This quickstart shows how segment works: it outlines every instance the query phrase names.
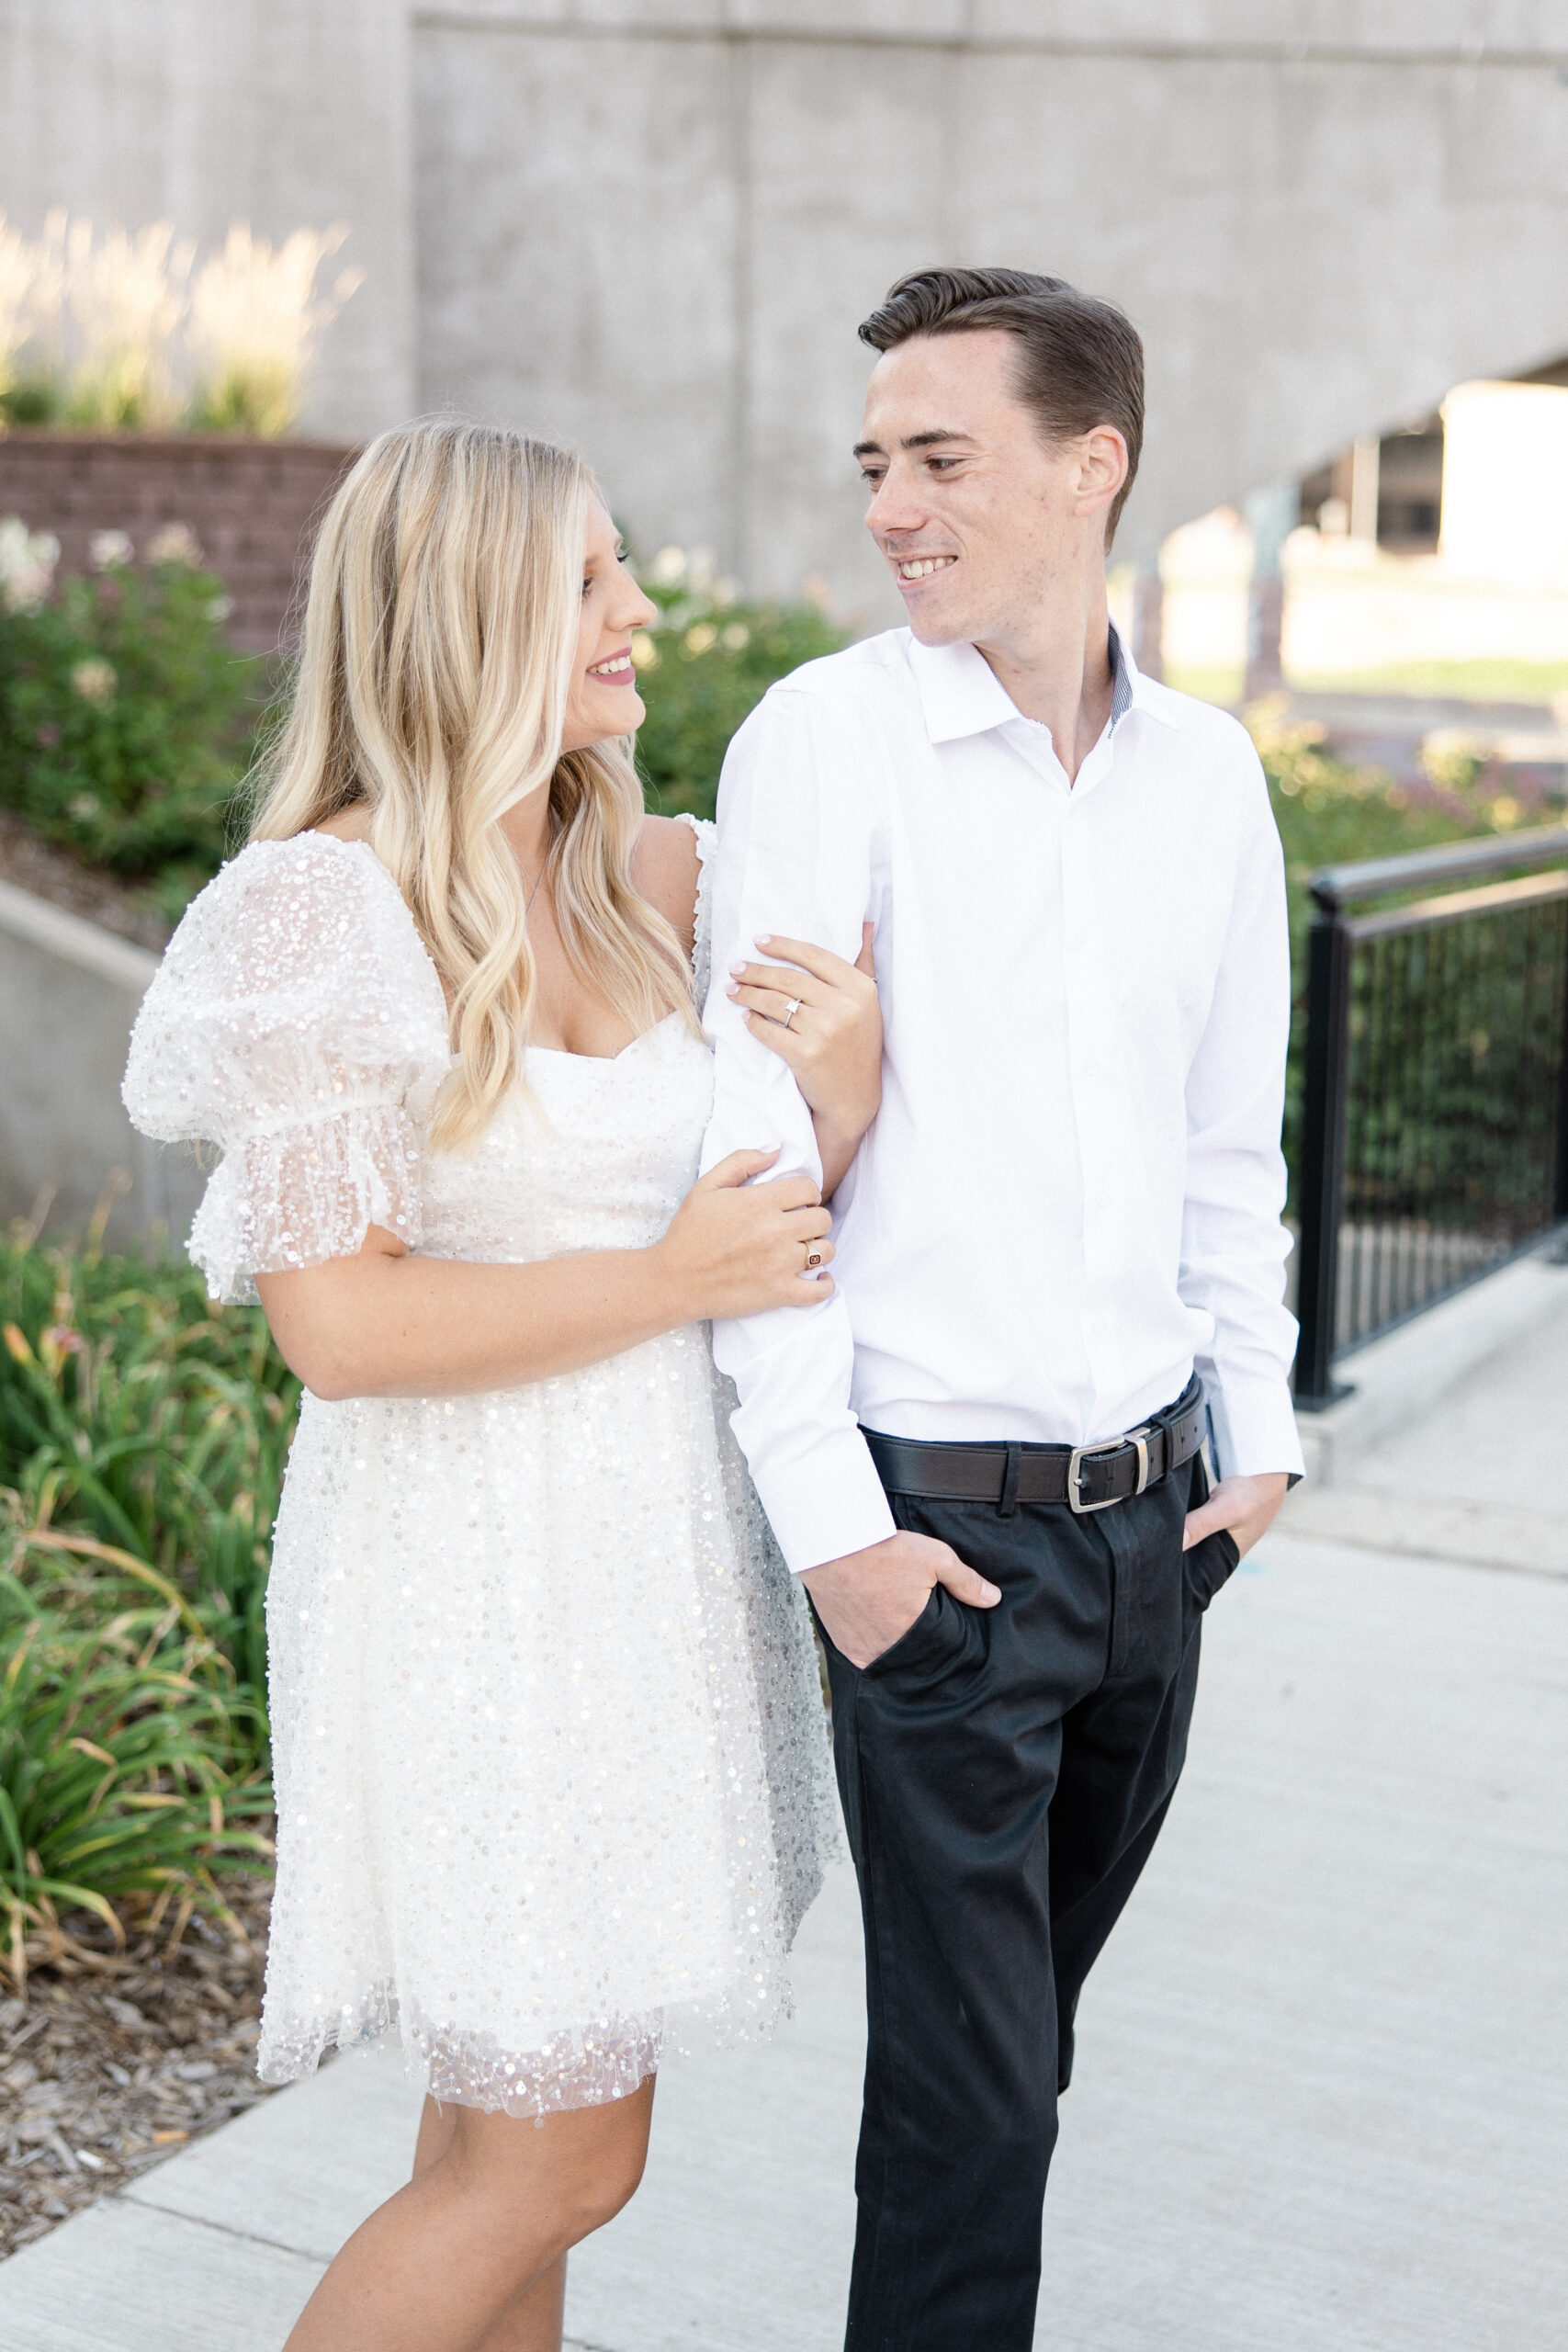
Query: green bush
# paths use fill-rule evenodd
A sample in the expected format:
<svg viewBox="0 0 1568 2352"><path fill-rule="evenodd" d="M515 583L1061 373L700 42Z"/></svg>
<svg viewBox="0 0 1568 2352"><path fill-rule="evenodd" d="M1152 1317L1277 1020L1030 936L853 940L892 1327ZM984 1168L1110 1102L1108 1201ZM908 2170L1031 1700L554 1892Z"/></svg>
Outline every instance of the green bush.
<svg viewBox="0 0 1568 2352"><path fill-rule="evenodd" d="M0 801L40 835L88 863L145 886L171 923L233 845L233 797L268 719L269 667L234 651L221 633L227 608L220 582L173 552L141 568L116 555L98 575L68 579L32 609L0 610ZM731 736L773 680L847 640L814 606L742 603L703 565L665 551L647 585L660 617L635 644L649 717L638 737L638 761L651 808L711 815L724 753Z"/></svg>
<svg viewBox="0 0 1568 2352"><path fill-rule="evenodd" d="M1377 770L1351 767L1323 751L1324 728L1315 723L1292 723L1283 702L1257 705L1247 716L1265 771L1285 857L1292 979L1292 1029L1287 1077L1284 1142L1293 1193L1299 1150L1305 1057L1307 944L1314 910L1308 876L1321 867L1397 855L1467 836L1506 829L1519 813L1511 799L1488 797L1483 772L1473 760L1450 767L1427 796L1415 796Z"/></svg>
<svg viewBox="0 0 1568 2352"><path fill-rule="evenodd" d="M8 424L40 426L53 425L62 420L66 405L62 390L55 378L36 374L16 379L0 391L0 428Z"/></svg>
<svg viewBox="0 0 1568 2352"><path fill-rule="evenodd" d="M264 1606L269 1541L299 1390L276 1353L260 1310L212 1307L192 1269L13 1242L0 1249L0 1636L11 1666L0 1695L0 1905L8 1915L11 1948L55 1908L167 1895L216 1902L213 1871L264 1866L268 1849L259 1826L269 1811Z"/></svg>
<svg viewBox="0 0 1568 2352"><path fill-rule="evenodd" d="M772 684L806 662L840 650L849 639L812 605L744 603L700 560L666 548L639 579L660 615L657 626L634 641L639 688L649 714L637 738L637 757L650 807L668 814L686 811L711 818L724 754L732 736Z"/></svg>
<svg viewBox="0 0 1568 2352"><path fill-rule="evenodd" d="M236 652L222 634L228 605L219 579L185 560L183 549L140 568L115 559L95 576L66 579L35 609L0 610L0 801L39 834L88 863L150 887L171 920L227 854L230 802L249 762L268 683L265 663Z"/></svg>

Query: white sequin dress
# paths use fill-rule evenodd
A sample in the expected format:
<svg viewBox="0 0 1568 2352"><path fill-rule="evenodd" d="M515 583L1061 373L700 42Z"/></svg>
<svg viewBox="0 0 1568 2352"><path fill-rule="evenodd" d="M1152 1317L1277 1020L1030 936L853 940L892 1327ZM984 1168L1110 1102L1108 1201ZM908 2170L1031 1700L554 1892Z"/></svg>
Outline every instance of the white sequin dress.
<svg viewBox="0 0 1568 2352"><path fill-rule="evenodd" d="M442 2098L525 2116L623 2096L655 2066L661 2045L763 2031L788 2002L784 1961L834 1837L822 1709L805 1604L776 1553L731 1438L704 1329L688 1328L581 1371L493 1393L448 1398L303 1401L276 1529L267 1608L279 1852L259 2069L272 2082L309 2073L324 2050L396 2030L411 2070ZM471 1158L429 1151L425 1126L450 1058L444 993L399 890L368 847L313 834L246 848L190 906L142 1006L132 1040L125 1098L137 1126L159 1138L204 1137L222 1148L189 1241L217 1298L254 1298L254 1274L355 1252L372 1221L431 1256L512 1261L653 1242L694 1178L713 1085L710 1050L673 1016L609 1061L532 1049L524 1092L503 1105Z"/></svg>

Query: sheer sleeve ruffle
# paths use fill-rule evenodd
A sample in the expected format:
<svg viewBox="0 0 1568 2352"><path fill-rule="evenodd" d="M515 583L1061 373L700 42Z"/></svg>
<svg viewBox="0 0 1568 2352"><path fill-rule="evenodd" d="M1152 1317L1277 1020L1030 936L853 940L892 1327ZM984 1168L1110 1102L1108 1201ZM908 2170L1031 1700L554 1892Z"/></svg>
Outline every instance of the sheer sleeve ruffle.
<svg viewBox="0 0 1568 2352"><path fill-rule="evenodd" d="M193 1227L188 1248L216 1299L254 1299L255 1273L310 1265L357 1251L371 1223L389 1228L412 1249L421 1241L419 1136L407 1106L412 1091L444 1075L449 1050L442 989L395 884L367 847L310 833L287 842L252 844L190 906L143 1001L132 1035L123 1097L135 1125L160 1140L203 1139L222 1151Z"/></svg>
<svg viewBox="0 0 1568 2352"><path fill-rule="evenodd" d="M357 1252L371 1224L389 1230L412 1250L423 1238L419 1195L420 1152L408 1114L398 1105L358 1104L315 1123L243 1137L230 1146L207 1187L186 1245L216 1300L244 1301L255 1298L254 1274L315 1264Z"/></svg>
<svg viewBox="0 0 1568 2352"><path fill-rule="evenodd" d="M698 884L694 913L693 961L695 1001L700 1012L706 1001L711 973L713 858L716 843L716 825L683 812L682 820L690 825L694 835L699 865Z"/></svg>

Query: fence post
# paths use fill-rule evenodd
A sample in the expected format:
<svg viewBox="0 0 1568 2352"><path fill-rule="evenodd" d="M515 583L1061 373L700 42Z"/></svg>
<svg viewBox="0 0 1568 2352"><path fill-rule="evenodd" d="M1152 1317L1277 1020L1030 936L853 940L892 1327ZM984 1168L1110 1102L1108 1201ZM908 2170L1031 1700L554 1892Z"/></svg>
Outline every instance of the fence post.
<svg viewBox="0 0 1568 2352"><path fill-rule="evenodd" d="M1312 885L1317 906L1309 939L1307 1030L1299 1199L1301 1222L1298 1294L1300 1333L1295 1373L1295 1402L1304 1409L1320 1409L1348 1391L1333 1380L1344 1144L1344 1114L1348 1040L1350 936L1326 877L1314 877Z"/></svg>

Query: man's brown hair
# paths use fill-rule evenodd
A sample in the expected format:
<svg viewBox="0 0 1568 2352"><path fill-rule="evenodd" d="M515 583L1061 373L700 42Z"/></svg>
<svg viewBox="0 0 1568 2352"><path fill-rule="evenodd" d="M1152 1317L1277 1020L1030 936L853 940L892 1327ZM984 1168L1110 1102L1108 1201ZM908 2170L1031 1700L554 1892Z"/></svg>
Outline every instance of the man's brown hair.
<svg viewBox="0 0 1568 2352"><path fill-rule="evenodd" d="M1144 429L1144 351L1140 336L1122 311L1056 278L1007 268L939 269L919 271L896 282L878 309L859 326L860 339L880 353L917 337L1000 328L1020 340L1018 390L1052 441L1077 437L1104 424L1115 426L1126 442L1130 471L1107 517L1106 544L1109 548L1138 469Z"/></svg>

